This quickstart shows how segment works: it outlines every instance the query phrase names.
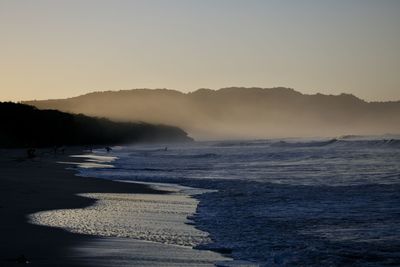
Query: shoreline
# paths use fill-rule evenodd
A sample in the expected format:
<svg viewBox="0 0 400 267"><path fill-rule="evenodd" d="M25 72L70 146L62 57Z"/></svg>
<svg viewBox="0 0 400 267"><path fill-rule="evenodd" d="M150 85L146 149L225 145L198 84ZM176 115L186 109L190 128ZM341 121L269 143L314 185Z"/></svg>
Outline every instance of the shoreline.
<svg viewBox="0 0 400 267"><path fill-rule="evenodd" d="M96 200L79 196L76 194L89 193L129 193L152 194L164 194L168 192L153 189L146 185L121 183L102 179L76 176L75 171L57 162L80 162L80 159L71 160L70 155L84 153L82 148L69 148L65 155L55 155L51 153L51 149L39 149L40 155L33 159L27 159L24 150L14 149L10 150L4 149L0 150L0 167L1 171L0 182L0 233L2 240L0 244L0 266L20 266L26 259L30 266L91 266L87 262L81 263L75 258L71 249L96 238L92 236L73 233L57 228L35 225L28 222L28 215L38 212L60 209L73 209L89 207L94 204Z"/></svg>

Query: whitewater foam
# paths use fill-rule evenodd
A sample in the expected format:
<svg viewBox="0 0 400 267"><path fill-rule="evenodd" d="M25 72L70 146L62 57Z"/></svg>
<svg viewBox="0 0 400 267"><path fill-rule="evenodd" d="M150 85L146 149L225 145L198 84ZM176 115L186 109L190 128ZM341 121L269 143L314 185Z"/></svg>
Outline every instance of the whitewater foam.
<svg viewBox="0 0 400 267"><path fill-rule="evenodd" d="M30 216L30 221L35 224L64 228L69 231L77 233L108 237L123 237L168 244L191 247L210 242L208 234L193 227L187 217L195 213L198 201L186 195L178 194L122 194L88 193L79 195L81 196L98 200L94 205L81 209L69 209L46 211L36 213Z"/></svg>

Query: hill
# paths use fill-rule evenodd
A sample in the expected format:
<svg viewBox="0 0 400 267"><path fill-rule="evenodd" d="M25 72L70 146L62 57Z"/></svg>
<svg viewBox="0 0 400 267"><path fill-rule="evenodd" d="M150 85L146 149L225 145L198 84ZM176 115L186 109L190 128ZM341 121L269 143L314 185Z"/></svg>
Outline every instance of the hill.
<svg viewBox="0 0 400 267"><path fill-rule="evenodd" d="M400 133L400 102L367 102L349 94L333 95L316 94L312 95L306 95L289 88L246 88L232 87L218 90L202 89L189 93L183 93L178 91L163 89L152 90L148 89L139 89L116 91L97 92L67 99L36 101L26 102L41 109L58 109L64 111L127 121L145 121L151 123L160 123L178 126L189 132L192 136L199 138L248 138L324 136L332 136L348 134L373 134Z"/></svg>
<svg viewBox="0 0 400 267"><path fill-rule="evenodd" d="M40 110L32 106L8 102L4 103L0 103L0 120L1 124L0 133L0 147L4 148L25 147L41 147L63 145L107 145L143 142L189 141L191 140L184 131L175 127L160 125L154 125L146 123L138 123L114 122L107 119L94 118L83 115L75 115L54 110Z"/></svg>

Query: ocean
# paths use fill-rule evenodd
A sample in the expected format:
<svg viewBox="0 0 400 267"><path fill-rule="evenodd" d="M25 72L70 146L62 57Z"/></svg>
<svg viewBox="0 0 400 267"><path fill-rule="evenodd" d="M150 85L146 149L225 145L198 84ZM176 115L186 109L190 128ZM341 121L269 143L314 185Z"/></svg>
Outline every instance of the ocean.
<svg viewBox="0 0 400 267"><path fill-rule="evenodd" d="M80 168L80 175L116 180L145 182L171 186L177 188L195 200L193 213L186 213L188 221L197 231L187 231L184 238L177 238L178 232L165 230L157 235L151 235L151 241L167 244L186 245L203 250L211 250L224 253L239 263L246 262L259 266L400 266L400 140L393 137L364 137L349 136L337 139L299 139L197 142L182 144L156 145L141 145L114 147L111 153L100 150L95 151L98 156L112 156L110 165L102 168ZM177 200L175 207L168 206L170 211L179 210L183 204Z"/></svg>

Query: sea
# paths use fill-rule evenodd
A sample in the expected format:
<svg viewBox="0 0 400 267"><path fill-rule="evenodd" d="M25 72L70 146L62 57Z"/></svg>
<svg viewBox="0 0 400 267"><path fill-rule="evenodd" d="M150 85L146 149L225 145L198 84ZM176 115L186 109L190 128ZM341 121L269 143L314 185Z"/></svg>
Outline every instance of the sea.
<svg viewBox="0 0 400 267"><path fill-rule="evenodd" d="M365 137L361 136L345 136L340 138L285 139L197 142L178 144L151 144L114 147L111 153L99 149L94 152L98 157L111 157L110 164L100 168L80 168L80 175L130 182L139 182L176 187L196 201L194 211L187 218L191 226L207 236L195 233L189 239L194 249L215 251L231 257L233 261L252 263L247 266L400 266L400 138L396 136ZM167 231L158 236L153 234L151 241L163 243L182 245L182 240ZM170 210L180 210L178 200Z"/></svg>

